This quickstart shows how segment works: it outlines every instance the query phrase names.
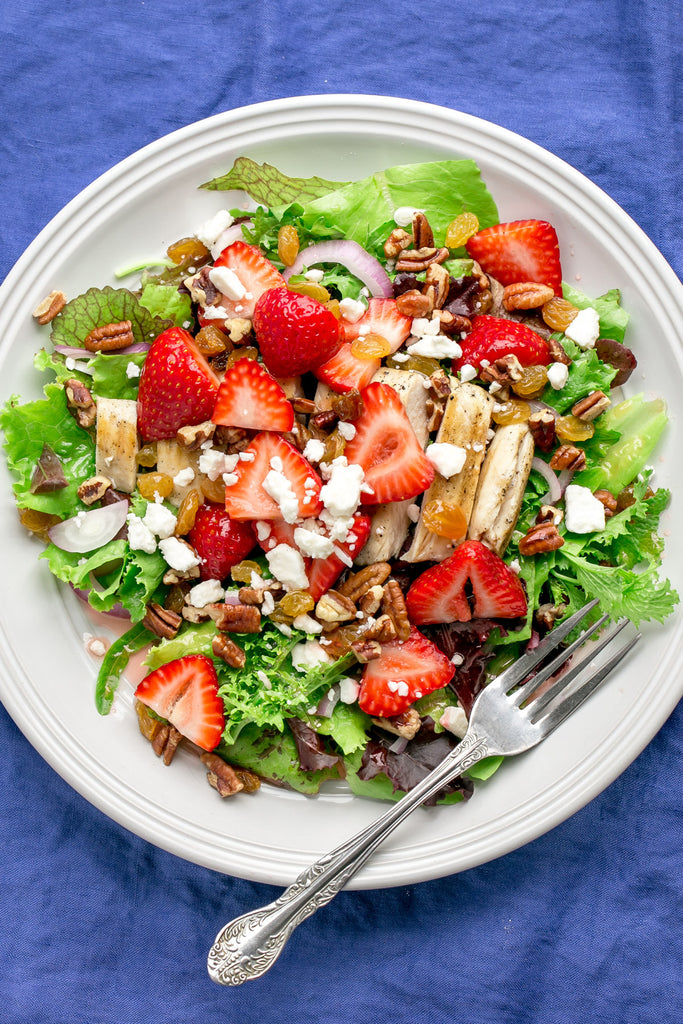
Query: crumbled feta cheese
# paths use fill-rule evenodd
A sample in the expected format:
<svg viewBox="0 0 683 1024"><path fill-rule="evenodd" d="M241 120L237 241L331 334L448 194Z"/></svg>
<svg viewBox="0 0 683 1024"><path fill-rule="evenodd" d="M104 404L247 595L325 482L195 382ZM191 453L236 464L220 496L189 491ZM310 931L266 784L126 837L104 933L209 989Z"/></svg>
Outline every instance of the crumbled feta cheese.
<svg viewBox="0 0 683 1024"><path fill-rule="evenodd" d="M281 634L289 638L292 636L292 628L285 623L274 622L274 624Z"/></svg>
<svg viewBox="0 0 683 1024"><path fill-rule="evenodd" d="M132 550L142 550L149 554L153 554L156 551L157 543L154 535L147 525L144 524L142 519L133 513L129 513L127 517L128 531L128 541L129 545Z"/></svg>
<svg viewBox="0 0 683 1024"><path fill-rule="evenodd" d="M267 675L263 670L257 670L256 674L265 689L269 690L273 687L271 681Z"/></svg>
<svg viewBox="0 0 683 1024"><path fill-rule="evenodd" d="M317 268L311 268L306 271L304 275L306 279L315 283L319 283L323 280L324 276L324 271Z"/></svg>
<svg viewBox="0 0 683 1024"><path fill-rule="evenodd" d="M347 552L335 545L333 551L339 560L349 568L353 567L353 559L349 556Z"/></svg>
<svg viewBox="0 0 683 1024"><path fill-rule="evenodd" d="M349 298L343 298L338 305L343 318L351 323L355 323L366 313L366 306L362 301Z"/></svg>
<svg viewBox="0 0 683 1024"><path fill-rule="evenodd" d="M432 337L440 334L440 319L437 317L432 319L424 317L417 317L412 320L411 331L412 335L418 338L426 337L428 336Z"/></svg>
<svg viewBox="0 0 683 1024"><path fill-rule="evenodd" d="M461 382L469 382L477 377L477 370L472 364L464 363L460 370L460 378Z"/></svg>
<svg viewBox="0 0 683 1024"><path fill-rule="evenodd" d="M583 349L593 348L599 336L600 326L598 312L592 307L588 307L579 311L574 319L565 330L564 334Z"/></svg>
<svg viewBox="0 0 683 1024"><path fill-rule="evenodd" d="M419 519L420 513L420 509L418 505L413 503L407 506L407 513L408 517L413 523L417 523Z"/></svg>
<svg viewBox="0 0 683 1024"><path fill-rule="evenodd" d="M213 319L220 320L225 320L227 315L227 311L225 307L218 305L206 305L202 312L202 317L209 320Z"/></svg>
<svg viewBox="0 0 683 1024"><path fill-rule="evenodd" d="M325 451L325 444L320 439L310 438L307 442L302 453L307 460L318 463L321 460Z"/></svg>
<svg viewBox="0 0 683 1024"><path fill-rule="evenodd" d="M396 209L394 213L394 220L398 227L406 227L412 224L414 215L423 211L417 209L409 206L403 206Z"/></svg>
<svg viewBox="0 0 683 1024"><path fill-rule="evenodd" d="M279 507L283 518L287 523L293 523L299 516L299 502L290 482L284 474L276 469L271 469L262 482L263 488L276 503Z"/></svg>
<svg viewBox="0 0 683 1024"><path fill-rule="evenodd" d="M174 533L177 522L177 518L175 514L161 504L155 502L148 504L142 522L153 534L162 539L170 537Z"/></svg>
<svg viewBox="0 0 683 1024"><path fill-rule="evenodd" d="M333 553L334 546L333 541L329 538L302 527L294 529L294 542L304 556L316 558L326 558Z"/></svg>
<svg viewBox="0 0 683 1024"><path fill-rule="evenodd" d="M191 588L187 596L187 601L192 607L199 608L204 608L207 604L224 601L225 592L219 580L215 579L211 579L202 582Z"/></svg>
<svg viewBox="0 0 683 1024"><path fill-rule="evenodd" d="M564 363L554 362L548 367L547 374L548 381L554 389L559 390L563 388L567 382L569 373L568 368Z"/></svg>
<svg viewBox="0 0 683 1024"><path fill-rule="evenodd" d="M292 664L295 668L304 670L322 663L329 663L333 660L322 647L319 641L315 640L309 640L297 644L292 648L291 655Z"/></svg>
<svg viewBox="0 0 683 1024"><path fill-rule="evenodd" d="M420 355L431 358L442 359L458 359L463 351L458 343L445 335L424 335L417 341L407 346L407 352L411 355Z"/></svg>
<svg viewBox="0 0 683 1024"><path fill-rule="evenodd" d="M200 472L208 476L211 481L215 481L226 473L230 473L234 471L238 461L238 456L234 454L227 455L219 450L208 446L199 457L198 467Z"/></svg>
<svg viewBox="0 0 683 1024"><path fill-rule="evenodd" d="M460 739L464 737L467 731L468 723L467 717L462 707L448 706L441 716L440 721L441 726L456 736Z"/></svg>
<svg viewBox="0 0 683 1024"><path fill-rule="evenodd" d="M213 267L208 273L209 280L217 288L220 293L237 302L245 298L247 290L235 272L227 267Z"/></svg>
<svg viewBox="0 0 683 1024"><path fill-rule="evenodd" d="M333 541L346 541L348 538L348 534L352 529L354 525L354 520L352 516L336 516L326 509L322 509L319 518L326 528L329 538Z"/></svg>
<svg viewBox="0 0 683 1024"><path fill-rule="evenodd" d="M180 470L173 478L174 485L177 487L184 487L189 485L195 478L195 470L190 466Z"/></svg>
<svg viewBox="0 0 683 1024"><path fill-rule="evenodd" d="M257 538L259 542L263 542L271 535L272 527L270 523L266 521L256 521L256 526Z"/></svg>
<svg viewBox="0 0 683 1024"><path fill-rule="evenodd" d="M194 567L200 565L200 559L194 552L191 547L178 538L172 536L159 541L159 548L165 560L170 567L178 572L185 572Z"/></svg>
<svg viewBox="0 0 683 1024"><path fill-rule="evenodd" d="M356 428L352 422L340 421L337 425L337 429L339 433L345 440L350 441L356 436Z"/></svg>
<svg viewBox="0 0 683 1024"><path fill-rule="evenodd" d="M397 683L397 691L396 691L398 695L404 697L409 695L410 689L408 683L404 680L398 680Z"/></svg>
<svg viewBox="0 0 683 1024"><path fill-rule="evenodd" d="M340 694L340 699L342 703L351 704L356 701L360 690L359 684L353 679L345 676L339 680Z"/></svg>
<svg viewBox="0 0 683 1024"><path fill-rule="evenodd" d="M605 526L605 508L599 500L593 494L589 488L580 485L570 484L565 491L565 521L567 529L571 532L582 534L603 530Z"/></svg>
<svg viewBox="0 0 683 1024"><path fill-rule="evenodd" d="M239 475L236 473L223 473L223 481L226 487L234 486L239 480Z"/></svg>
<svg viewBox="0 0 683 1024"><path fill-rule="evenodd" d="M400 363L408 361L410 357L407 353L401 352L395 352L391 357L394 362Z"/></svg>
<svg viewBox="0 0 683 1024"><path fill-rule="evenodd" d="M325 508L335 516L350 516L355 512L360 502L361 489L364 479L364 473L362 467L356 464L348 464L344 456L334 460L331 464L332 471L327 483L322 486L320 493L320 498Z"/></svg>
<svg viewBox="0 0 683 1024"><path fill-rule="evenodd" d="M208 248L212 246L218 238L233 222L233 218L229 211L225 210L220 210L202 224L199 228L196 233L197 238Z"/></svg>
<svg viewBox="0 0 683 1024"><path fill-rule="evenodd" d="M280 456L273 456L270 460L270 468L278 472L282 473L284 468L283 462Z"/></svg>
<svg viewBox="0 0 683 1024"><path fill-rule="evenodd" d="M246 462L253 462L256 457L255 452L246 450L238 453L238 457L239 461Z"/></svg>
<svg viewBox="0 0 683 1024"><path fill-rule="evenodd" d="M131 379L138 378L141 373L141 369L135 362L131 361L126 365L126 374L127 378Z"/></svg>
<svg viewBox="0 0 683 1024"><path fill-rule="evenodd" d="M267 616L271 614L275 607L275 603L273 595L270 590L265 590L263 594L263 600L261 606L261 615Z"/></svg>
<svg viewBox="0 0 683 1024"><path fill-rule="evenodd" d="M318 621L309 615L305 614L300 614L293 619L293 624L294 628L309 634L316 634L322 632L322 626Z"/></svg>
<svg viewBox="0 0 683 1024"><path fill-rule="evenodd" d="M308 588L309 582L305 570L304 562L301 553L289 544L279 544L265 555L272 575L287 588L295 590L304 590Z"/></svg>
<svg viewBox="0 0 683 1024"><path fill-rule="evenodd" d="M425 452L427 459L432 463L439 474L447 479L461 472L466 460L467 454L464 448L448 442L437 442L428 446Z"/></svg>

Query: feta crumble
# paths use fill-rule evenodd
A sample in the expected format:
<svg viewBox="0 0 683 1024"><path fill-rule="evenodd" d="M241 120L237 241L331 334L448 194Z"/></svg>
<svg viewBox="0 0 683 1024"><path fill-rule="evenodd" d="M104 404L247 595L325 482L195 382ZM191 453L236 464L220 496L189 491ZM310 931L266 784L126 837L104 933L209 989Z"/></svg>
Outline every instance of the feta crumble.
<svg viewBox="0 0 683 1024"><path fill-rule="evenodd" d="M332 471L327 483L322 486L320 493L320 498L325 508L335 516L350 516L355 512L360 502L361 490L364 479L364 472L361 466L356 464L348 464L346 458L342 456L334 460L331 464Z"/></svg>
<svg viewBox="0 0 683 1024"><path fill-rule="evenodd" d="M460 739L464 737L467 731L468 721L464 711L461 707L448 706L440 718L440 725Z"/></svg>
<svg viewBox="0 0 683 1024"><path fill-rule="evenodd" d="M215 267L208 271L209 280L218 290L223 295L234 301L239 301L246 297L247 290L234 271L226 267Z"/></svg>
<svg viewBox="0 0 683 1024"><path fill-rule="evenodd" d="M605 526L605 509L601 502L593 494L589 488L571 483L565 490L565 521L567 530L574 533L583 534L603 530Z"/></svg>
<svg viewBox="0 0 683 1024"><path fill-rule="evenodd" d="M333 553L334 547L333 541L329 538L305 528L306 527L299 527L294 530L294 542L304 556L315 558L326 558Z"/></svg>
<svg viewBox="0 0 683 1024"><path fill-rule="evenodd" d="M225 596L225 592L219 580L215 579L211 579L202 582L191 588L187 596L188 603L193 607L198 608L202 608L209 604L223 601Z"/></svg>
<svg viewBox="0 0 683 1024"><path fill-rule="evenodd" d="M318 439L310 438L306 444L302 454L308 461L319 462L323 457L325 450L324 442Z"/></svg>
<svg viewBox="0 0 683 1024"><path fill-rule="evenodd" d="M337 426L338 432L345 440L350 441L356 436L356 428L352 422L340 421Z"/></svg>
<svg viewBox="0 0 683 1024"><path fill-rule="evenodd" d="M420 355L431 358L442 359L458 359L462 354L462 349L458 343L445 335L429 335L425 334L415 342L407 346L407 352L411 355Z"/></svg>
<svg viewBox="0 0 683 1024"><path fill-rule="evenodd" d="M211 248L221 234L229 227L233 224L233 218L229 211L224 209L219 211L200 225L196 233L197 237L207 248Z"/></svg>
<svg viewBox="0 0 683 1024"><path fill-rule="evenodd" d="M573 341L583 349L593 348L599 336L600 329L599 316L596 310L592 307L588 307L579 311L575 318L564 331L565 335Z"/></svg>
<svg viewBox="0 0 683 1024"><path fill-rule="evenodd" d="M141 550L149 554L153 554L157 548L157 541L152 532L142 519L133 513L129 513L127 517L128 531L128 541L129 545L132 550Z"/></svg>
<svg viewBox="0 0 683 1024"><path fill-rule="evenodd" d="M142 521L145 527L153 534L162 539L168 538L174 533L177 522L177 518L175 514L161 504L156 503L149 503Z"/></svg>
<svg viewBox="0 0 683 1024"><path fill-rule="evenodd" d="M464 448L448 442L435 442L427 447L425 453L427 458L433 465L439 474L447 480L461 471L465 463L467 454Z"/></svg>
<svg viewBox="0 0 683 1024"><path fill-rule="evenodd" d="M180 470L173 478L174 485L177 487L184 487L189 485L195 479L195 470L190 466Z"/></svg>
<svg viewBox="0 0 683 1024"><path fill-rule="evenodd" d="M140 377L141 369L135 362L131 361L126 365L126 374L127 378L132 379Z"/></svg>
<svg viewBox="0 0 683 1024"><path fill-rule="evenodd" d="M366 307L362 301L349 298L343 298L339 304L340 311L344 319L351 323L355 323L366 313Z"/></svg>
<svg viewBox="0 0 683 1024"><path fill-rule="evenodd" d="M547 373L548 381L555 390L561 390L566 384L568 380L569 371L567 366L564 363L552 362L548 368Z"/></svg>
<svg viewBox="0 0 683 1024"><path fill-rule="evenodd" d="M280 509L283 519L288 523L293 523L299 516L299 502L290 482L284 474L276 469L271 469L262 482L263 489L276 503Z"/></svg>
<svg viewBox="0 0 683 1024"><path fill-rule="evenodd" d="M319 641L315 640L309 640L297 644L292 648L291 655L292 663L295 668L299 670L304 670L322 663L329 663L333 660L322 647Z"/></svg>
<svg viewBox="0 0 683 1024"><path fill-rule="evenodd" d="M170 567L178 572L185 572L194 567L200 565L200 560L191 547L176 537L172 536L159 541L159 548L165 560Z"/></svg>
<svg viewBox="0 0 683 1024"><path fill-rule="evenodd" d="M460 370L460 378L461 382L468 382L474 380L477 376L477 370L472 364L464 363Z"/></svg>
<svg viewBox="0 0 683 1024"><path fill-rule="evenodd" d="M272 575L287 588L294 590L304 590L308 588L309 582L305 570L303 558L300 552L288 544L279 544L265 554Z"/></svg>
<svg viewBox="0 0 683 1024"><path fill-rule="evenodd" d="M409 206L403 206L396 209L394 213L394 220L398 227L406 227L412 224L414 215L423 211L417 209Z"/></svg>

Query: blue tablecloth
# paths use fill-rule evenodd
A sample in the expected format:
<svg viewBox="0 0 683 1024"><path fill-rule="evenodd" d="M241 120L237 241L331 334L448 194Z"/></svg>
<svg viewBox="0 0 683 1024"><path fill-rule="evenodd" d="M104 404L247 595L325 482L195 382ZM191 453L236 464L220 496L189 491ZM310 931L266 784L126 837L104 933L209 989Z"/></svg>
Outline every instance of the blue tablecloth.
<svg viewBox="0 0 683 1024"><path fill-rule="evenodd" d="M279 1023L464 1021L468 1024L677 1023L683 1014L682 868L683 710L680 706L653 742L618 780L581 812L549 834L498 861L442 880L385 891L344 894L297 932L276 967L257 984L231 991L213 986L204 970L207 945L224 920L274 897L277 889L211 873L156 849L107 819L68 787L37 755L1 708L0 1019L6 1024ZM542 4L497 0L477 5L418 3L240 0L201 5L170 0L65 1L15 0L0 10L1 181L0 274L4 275L42 226L93 178L139 147L188 122L243 104L296 94L367 92L431 101L484 117L521 133L569 161L605 189L644 229L681 274L681 12L672 0L547 0Z"/></svg>

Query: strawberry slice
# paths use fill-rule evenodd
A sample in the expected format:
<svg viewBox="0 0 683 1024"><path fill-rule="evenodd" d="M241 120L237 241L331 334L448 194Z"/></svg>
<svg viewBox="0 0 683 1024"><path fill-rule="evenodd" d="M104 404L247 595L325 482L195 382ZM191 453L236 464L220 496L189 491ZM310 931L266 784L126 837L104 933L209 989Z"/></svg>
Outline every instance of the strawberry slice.
<svg viewBox="0 0 683 1024"><path fill-rule="evenodd" d="M409 617L414 624L442 623L454 621L468 621L473 618L516 618L527 614L527 602L523 586L519 578L499 556L478 541L470 540L460 545L449 558L423 572L414 582L407 593L406 602ZM469 583L474 600L472 609L467 597Z"/></svg>
<svg viewBox="0 0 683 1024"><path fill-rule="evenodd" d="M395 353L410 334L412 320L402 315L397 309L395 300L374 297L369 300L368 308L361 318L354 323L342 320L344 343L333 357L314 370L315 376L337 392L344 393L353 390L359 390L368 385L381 365L381 359L362 359L352 354L351 347L354 340L361 336L372 333L383 337L391 346L390 352Z"/></svg>
<svg viewBox="0 0 683 1024"><path fill-rule="evenodd" d="M287 432L292 429L294 422L294 411L280 384L254 359L243 358L239 360L226 372L220 387L212 418L214 423L250 429Z"/></svg>
<svg viewBox="0 0 683 1024"><path fill-rule="evenodd" d="M366 503L379 504L411 498L423 492L434 479L434 467L426 457L416 437L405 410L396 391L389 385L374 381L362 390L363 412L354 422L357 434L346 444L345 455L349 463L359 464L364 468L366 482L374 492L365 496Z"/></svg>
<svg viewBox="0 0 683 1024"><path fill-rule="evenodd" d="M137 403L138 430L144 442L173 438L180 427L199 423L211 418L220 381L203 355L199 352L191 335L181 327L172 327L161 333L151 346L141 372Z"/></svg>
<svg viewBox="0 0 683 1024"><path fill-rule="evenodd" d="M446 655L416 629L412 628L406 641L395 640L382 644L380 657L367 663L363 671L358 701L360 708L369 715L380 717L390 717L403 713L418 698L447 685L455 673L455 667Z"/></svg>
<svg viewBox="0 0 683 1024"><path fill-rule="evenodd" d="M483 229L471 237L466 244L467 253L479 263L483 270L504 285L522 282L532 282L545 284L553 288L557 296L562 294L562 275L558 239L555 229L547 221L531 220L521 220L496 225Z"/></svg>
<svg viewBox="0 0 683 1024"><path fill-rule="evenodd" d="M201 559L200 574L203 580L212 579L223 580L228 574L231 568L243 560L256 544L256 537L251 522L234 521L222 506L213 504L203 504L198 508L193 527L189 532L187 538Z"/></svg>
<svg viewBox="0 0 683 1024"><path fill-rule="evenodd" d="M325 383L335 392L344 393L354 390L360 390L368 385L381 365L381 359L362 359L354 355L351 350L352 342L344 342L332 358L314 369L313 373L317 379Z"/></svg>
<svg viewBox="0 0 683 1024"><path fill-rule="evenodd" d="M254 313L253 324L263 361L274 376L282 378L291 377L312 370L331 357L338 349L342 341L339 321L326 307L312 297L278 288L274 288L263 294L257 303Z"/></svg>
<svg viewBox="0 0 683 1024"><path fill-rule="evenodd" d="M245 294L236 300L223 295L216 304L226 308L226 318L240 317L251 318L258 300L269 289L286 288L286 282L274 265L266 258L258 247L239 240L232 243L224 249L214 263L215 268L226 267L234 273L245 290ZM203 327L207 322L217 324L217 320L202 320Z"/></svg>
<svg viewBox="0 0 683 1024"><path fill-rule="evenodd" d="M135 692L136 698L166 720L187 738L206 751L212 751L219 743L224 729L224 707L222 699L218 695L218 681L214 663L205 655L188 655L165 664L142 679Z"/></svg>
<svg viewBox="0 0 683 1024"><path fill-rule="evenodd" d="M235 471L238 478L236 482L226 487L226 509L233 520L259 520L304 518L318 515L322 507L319 495L322 482L312 466L294 446L276 433L262 432L254 437L249 447L243 452Z"/></svg>
<svg viewBox="0 0 683 1024"><path fill-rule="evenodd" d="M551 360L549 347L547 341L526 325L518 322L488 315L480 315L474 318L472 330L461 342L462 354L453 364L453 369L458 370L467 363L479 369L482 359L490 362L509 354L514 354L522 366L528 366L540 364L548 365Z"/></svg>

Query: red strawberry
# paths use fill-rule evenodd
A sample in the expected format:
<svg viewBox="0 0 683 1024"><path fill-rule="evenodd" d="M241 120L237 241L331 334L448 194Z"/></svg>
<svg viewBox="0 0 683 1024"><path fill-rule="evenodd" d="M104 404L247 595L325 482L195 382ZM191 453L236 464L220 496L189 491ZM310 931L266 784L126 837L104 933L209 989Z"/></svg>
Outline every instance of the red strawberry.
<svg viewBox="0 0 683 1024"><path fill-rule="evenodd" d="M354 423L356 434L347 444L344 453L349 463L360 464L364 469L366 482L374 492L366 497L367 503L378 504L410 498L422 493L431 483L434 477L434 467L426 457L417 439L397 392L387 384L375 382L362 389L363 413Z"/></svg>
<svg viewBox="0 0 683 1024"><path fill-rule="evenodd" d="M398 312L395 299L373 297L369 301L367 310L359 320L353 323L342 320L345 340L352 341L360 336L372 333L381 336L390 344L392 353L397 351L411 333L412 320Z"/></svg>
<svg viewBox="0 0 683 1024"><path fill-rule="evenodd" d="M381 359L360 359L351 352L351 342L344 342L332 358L314 369L314 375L321 381L327 384L333 391L343 393L353 390L359 390L368 385L381 365Z"/></svg>
<svg viewBox="0 0 683 1024"><path fill-rule="evenodd" d="M294 411L281 386L259 363L252 359L244 358L237 361L226 373L220 386L212 418L214 423L250 429L288 432L292 429L294 422Z"/></svg>
<svg viewBox="0 0 683 1024"><path fill-rule="evenodd" d="M466 363L479 369L482 359L490 362L509 354L514 354L522 366L529 366L539 364L548 365L551 360L549 348L545 339L524 324L514 321L488 315L480 315L474 318L472 331L461 341L462 356L453 362L453 369L458 370Z"/></svg>
<svg viewBox="0 0 683 1024"><path fill-rule="evenodd" d="M181 327L172 327L161 333L153 343L142 368L137 401L138 430L144 442L173 438L180 427L198 423L210 419L214 407L219 384L218 378L196 346L193 337Z"/></svg>
<svg viewBox="0 0 683 1024"><path fill-rule="evenodd" d="M253 321L254 330L264 362L275 377L291 377L313 369L331 357L338 349L342 340L339 322L332 313L319 302L311 297L279 288L274 288L264 293L256 304Z"/></svg>
<svg viewBox="0 0 683 1024"><path fill-rule="evenodd" d="M201 559L200 573L202 580L213 579L222 580L227 576L231 567L243 560L256 544L256 537L251 523L234 521L221 505L205 504L200 506L197 512L194 524L187 537Z"/></svg>
<svg viewBox="0 0 683 1024"><path fill-rule="evenodd" d="M286 477L298 501L297 517L307 517L316 516L322 508L319 495L322 482L311 465L293 445L276 433L262 432L255 437L242 456L235 470L238 481L226 487L226 509L233 520L283 519L283 509L263 487L264 479L280 464L274 460L280 459L282 467L278 472ZM245 461L244 456L254 455L253 461Z"/></svg>
<svg viewBox="0 0 683 1024"><path fill-rule="evenodd" d="M479 263L483 270L504 285L522 282L532 282L545 284L553 288L557 296L562 294L562 275L558 242L556 231L548 222L536 220L521 220L497 225L483 229L471 237L466 244L468 254Z"/></svg>
<svg viewBox="0 0 683 1024"><path fill-rule="evenodd" d="M468 621L472 618L514 618L526 615L527 602L523 586L517 575L492 551L478 541L470 540L458 546L453 554L442 562L426 570L414 581L407 594L406 603L410 619L416 624L439 623L454 621ZM467 584L471 586L474 601L472 610L467 597Z"/></svg>
<svg viewBox="0 0 683 1024"><path fill-rule="evenodd" d="M367 663L363 671L358 702L361 709L372 716L389 717L401 714L419 697L446 686L455 673L455 667L446 655L416 629L412 628L406 641L395 640L382 644L380 657Z"/></svg>
<svg viewBox="0 0 683 1024"><path fill-rule="evenodd" d="M185 736L204 750L211 751L219 744L224 728L224 707L222 699L218 695L218 681L214 664L209 658L203 655L187 655L159 667L144 678L135 691L136 698L166 720Z"/></svg>
<svg viewBox="0 0 683 1024"><path fill-rule="evenodd" d="M232 243L224 249L214 263L215 268L225 267L232 270L246 290L246 294L242 298L233 300L223 296L217 304L223 306L226 311L226 318L238 317L251 318L258 300L266 290L286 287L286 283L277 269L262 253L258 247L238 240ZM201 324L212 323L216 324L217 320L203 320Z"/></svg>

